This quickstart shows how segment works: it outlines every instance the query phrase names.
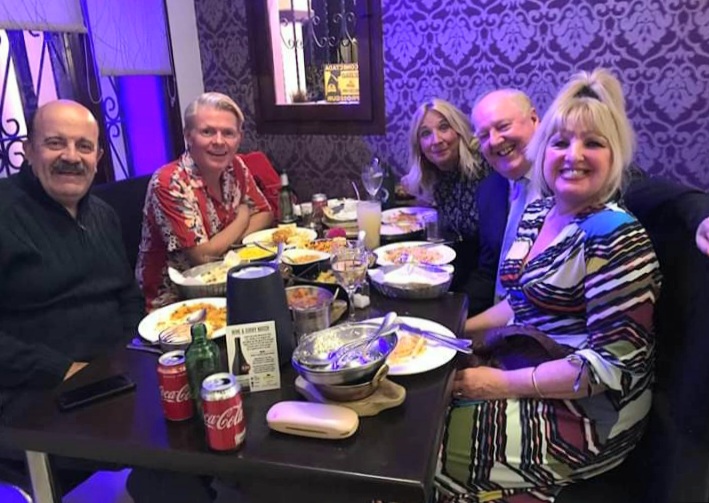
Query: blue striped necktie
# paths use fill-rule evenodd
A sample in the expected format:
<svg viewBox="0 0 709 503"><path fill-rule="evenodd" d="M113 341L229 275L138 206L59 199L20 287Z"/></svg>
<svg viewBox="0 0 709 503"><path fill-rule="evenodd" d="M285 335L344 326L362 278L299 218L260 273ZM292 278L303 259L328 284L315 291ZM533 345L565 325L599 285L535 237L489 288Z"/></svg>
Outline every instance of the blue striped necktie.
<svg viewBox="0 0 709 503"><path fill-rule="evenodd" d="M500 278L500 269L515 239L519 225L525 206L527 197L529 180L525 176L513 182L511 189L510 205L498 266L496 277L495 292L495 303L499 302L506 294L505 288L501 285Z"/></svg>

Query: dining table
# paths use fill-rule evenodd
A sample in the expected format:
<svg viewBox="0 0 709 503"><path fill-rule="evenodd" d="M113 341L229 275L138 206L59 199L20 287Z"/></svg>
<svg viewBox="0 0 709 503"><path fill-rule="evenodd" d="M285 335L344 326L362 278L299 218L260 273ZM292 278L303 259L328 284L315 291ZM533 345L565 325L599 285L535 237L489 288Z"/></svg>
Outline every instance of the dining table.
<svg viewBox="0 0 709 503"><path fill-rule="evenodd" d="M0 446L26 451L35 503L61 502L53 474L53 456L60 456L124 466L132 466L219 477L222 481L242 484L262 495L252 501L286 501L293 503L320 501L350 503L378 500L405 503L430 501L436 463L452 386L454 359L424 373L388 377L406 389L406 399L401 405L361 419L357 433L347 439L329 440L284 434L271 430L266 421L267 411L277 402L302 399L295 387L296 371L288 364L281 367L281 388L243 394L246 435L245 444L237 451L217 452L209 449L199 417L180 422L165 421L161 407L157 372L157 355L119 348L93 362L58 388L42 394L22 418L0 427ZM449 292L434 300L406 300L386 298L373 291L370 306L357 311L357 318L364 319L381 316L391 310L400 315L427 319L441 324L459 336L462 332L467 312L467 297L461 294ZM56 404L57 394L122 372L136 383L136 390L67 412L60 411Z"/></svg>

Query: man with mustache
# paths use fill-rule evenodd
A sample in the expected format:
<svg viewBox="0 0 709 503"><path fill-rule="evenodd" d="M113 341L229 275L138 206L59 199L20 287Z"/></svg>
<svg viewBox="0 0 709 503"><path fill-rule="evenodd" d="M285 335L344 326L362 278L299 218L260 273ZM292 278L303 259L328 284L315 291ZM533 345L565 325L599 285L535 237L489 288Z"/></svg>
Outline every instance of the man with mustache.
<svg viewBox="0 0 709 503"><path fill-rule="evenodd" d="M0 422L19 418L38 393L53 388L79 371L96 357L130 340L144 313L142 296L134 279L125 254L118 217L110 206L88 194L102 153L98 143L99 127L89 110L74 101L60 100L45 104L37 110L24 146L26 161L17 175L0 180L0 340ZM0 457L19 456L15 466L24 470L23 453L9 453L2 451ZM1 467L12 466L9 461Z"/></svg>
<svg viewBox="0 0 709 503"><path fill-rule="evenodd" d="M465 289L470 293L470 315L480 313L500 300L505 294L497 276L500 259L505 257L511 240L507 237L514 238L524 206L538 196L529 190L529 180L532 164L524 153L539 123L539 117L529 97L521 91L514 89L501 89L490 92L478 99L471 112L471 121L474 131L480 142L481 152L494 170L480 185L477 194L480 225L479 235L480 251L477 270L473 271ZM693 232L695 228L697 245L704 254L709 254L709 197L704 192L659 178L647 176L636 167L630 174L630 180L622 195L624 205L642 221L644 216L672 200L677 201L681 205L686 224Z"/></svg>

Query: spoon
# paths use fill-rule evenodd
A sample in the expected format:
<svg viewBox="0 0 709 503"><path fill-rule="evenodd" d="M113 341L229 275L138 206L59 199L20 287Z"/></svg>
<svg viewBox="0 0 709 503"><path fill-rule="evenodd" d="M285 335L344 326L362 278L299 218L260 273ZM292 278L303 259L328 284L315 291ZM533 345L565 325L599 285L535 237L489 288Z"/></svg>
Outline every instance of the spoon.
<svg viewBox="0 0 709 503"><path fill-rule="evenodd" d="M189 315L186 319L186 323L191 324L195 324L201 322L203 322L206 316L206 309L203 308L196 311Z"/></svg>
<svg viewBox="0 0 709 503"><path fill-rule="evenodd" d="M346 357L354 352L356 348L364 347L363 351L359 353L366 354L371 343L379 342L383 336L390 334L398 329L397 314L393 311L386 314L376 332L370 336L350 342L333 351L328 355L328 359L332 364L332 369L335 370L339 369L347 359Z"/></svg>
<svg viewBox="0 0 709 503"><path fill-rule="evenodd" d="M359 230L358 232L357 239L357 243L356 245L359 250L363 249L366 236L366 231L364 230Z"/></svg>

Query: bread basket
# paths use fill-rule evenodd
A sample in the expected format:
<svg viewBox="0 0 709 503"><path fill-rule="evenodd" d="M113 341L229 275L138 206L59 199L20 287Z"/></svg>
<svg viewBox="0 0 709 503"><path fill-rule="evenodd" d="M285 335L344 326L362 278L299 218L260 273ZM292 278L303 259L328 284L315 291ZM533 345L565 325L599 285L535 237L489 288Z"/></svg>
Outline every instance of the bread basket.
<svg viewBox="0 0 709 503"><path fill-rule="evenodd" d="M422 264L407 264L403 265L396 265L384 266L368 271L370 282L381 294L390 298L416 300L435 299L445 294L451 286L453 275L449 268ZM391 282L386 279L394 272L400 272L412 279L407 282ZM425 279L428 281L420 281L416 278Z"/></svg>
<svg viewBox="0 0 709 503"><path fill-rule="evenodd" d="M181 297L186 299L208 297L226 297L226 274L229 268L225 268L224 272L223 281L214 283L204 284L183 284L175 282ZM220 267L225 267L222 261L218 261L200 265L189 269L182 273L185 278L195 278L203 274L211 271Z"/></svg>

